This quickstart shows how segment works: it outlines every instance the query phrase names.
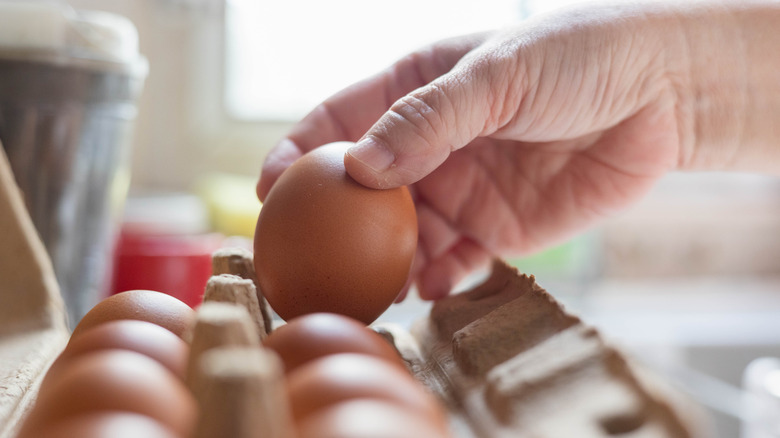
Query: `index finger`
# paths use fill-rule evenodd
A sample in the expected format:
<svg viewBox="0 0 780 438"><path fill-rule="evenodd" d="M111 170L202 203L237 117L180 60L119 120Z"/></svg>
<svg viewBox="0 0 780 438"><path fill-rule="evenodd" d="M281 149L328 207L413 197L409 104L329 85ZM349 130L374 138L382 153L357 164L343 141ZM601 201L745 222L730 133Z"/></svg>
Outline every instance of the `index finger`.
<svg viewBox="0 0 780 438"><path fill-rule="evenodd" d="M464 55L482 43L487 34L474 34L445 40L413 53L400 60L379 74L350 86L321 103L297 124L285 138L270 151L263 166L257 189L258 197L263 201L271 187L285 169L306 152L325 144L338 141L356 141L399 99L408 93L427 84L451 70Z"/></svg>

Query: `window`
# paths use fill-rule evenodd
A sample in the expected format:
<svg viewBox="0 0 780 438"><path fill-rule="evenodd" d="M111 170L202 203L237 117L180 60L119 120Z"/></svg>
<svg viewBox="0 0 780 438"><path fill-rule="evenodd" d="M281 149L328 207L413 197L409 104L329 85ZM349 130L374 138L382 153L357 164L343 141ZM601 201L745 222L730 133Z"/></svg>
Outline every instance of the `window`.
<svg viewBox="0 0 780 438"><path fill-rule="evenodd" d="M333 0L326 2L311 0L261 1L252 0L230 0L226 15L226 80L225 103L229 115L240 120L296 120L328 96L353 83L378 72L402 56L426 44L448 37L492 29L515 22L524 15L524 3L520 0L395 0L391 2L356 0Z"/></svg>

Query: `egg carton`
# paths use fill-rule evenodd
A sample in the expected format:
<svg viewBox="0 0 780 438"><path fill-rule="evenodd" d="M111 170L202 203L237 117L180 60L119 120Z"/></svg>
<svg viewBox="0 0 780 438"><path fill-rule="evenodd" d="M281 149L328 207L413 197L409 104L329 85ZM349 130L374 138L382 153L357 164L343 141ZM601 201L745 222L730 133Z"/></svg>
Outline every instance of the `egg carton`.
<svg viewBox="0 0 780 438"><path fill-rule="evenodd" d="M378 322L370 326L395 347L413 375L439 397L449 414L453 438L555 438L573 436L581 438L702 438L711 436L706 416L701 408L605 341L596 330L568 312L530 276L521 274L500 260L495 260L490 278L471 290L442 299L434 304L429 315L407 329L394 323ZM234 291L221 296L255 297L251 253L238 250L215 253L215 276L206 293L207 302L217 288ZM263 338L273 328L261 322L270 311L260 293L259 311L253 301L248 308ZM220 297L219 301L248 302L247 298L235 299ZM283 404L284 394L276 394L279 404ZM281 418L279 412L269 418Z"/></svg>
<svg viewBox="0 0 780 438"><path fill-rule="evenodd" d="M450 414L454 436L460 438L554 438L575 436L581 438L629 437L634 438L701 438L709 436L709 424L701 408L605 341L596 330L568 312L530 276L518 274L517 270L497 260L488 279L471 290L442 299L434 304L429 316L419 321L408 331L394 324L378 323L373 327L394 344L415 376L441 398Z"/></svg>
<svg viewBox="0 0 780 438"><path fill-rule="evenodd" d="M0 438L13 438L22 419L34 400L37 389L44 372L66 344L69 334L66 324L64 306L52 267L46 251L35 230L15 181L3 149L0 144L0 232L2 236L0 246Z"/></svg>
<svg viewBox="0 0 780 438"><path fill-rule="evenodd" d="M497 260L490 278L474 289L438 301L428 315L409 329L381 321L371 326L395 346L414 375L441 399L449 414L454 438L523 437L534 438L575 437L695 438L708 436L701 411L656 377L635 364L601 338L597 331L566 311L533 279ZM0 255L0 438L13 438L22 420L34 401L41 378L68 340L64 308L49 260L27 214L7 162L0 147L0 229L4 234ZM256 333L261 340L273 327L267 302L255 293L256 280L249 252L228 252L215 255L214 271L225 281L213 281L206 291L207 300L232 302L247 309L253 329L238 330L214 324L211 336L202 337L202 342L230 339L237 345L258 343L241 339L229 333ZM221 383L203 387L203 392L216 391L220 397L205 396L205 402L235 397L278 410L280 405L257 398L263 393L269 401L284 396L279 386L279 363L258 350L239 352L215 362L213 381ZM241 410L231 409L224 412L224 403L216 403L210 411L210 425L233 425ZM230 386L225 379L238 373L253 385ZM284 411L243 418L278 419L264 424L280 424ZM247 362L266 365L252 369L234 369ZM267 436L287 436L278 427ZM241 354L259 357L255 360L238 360ZM291 424L284 420L286 430Z"/></svg>

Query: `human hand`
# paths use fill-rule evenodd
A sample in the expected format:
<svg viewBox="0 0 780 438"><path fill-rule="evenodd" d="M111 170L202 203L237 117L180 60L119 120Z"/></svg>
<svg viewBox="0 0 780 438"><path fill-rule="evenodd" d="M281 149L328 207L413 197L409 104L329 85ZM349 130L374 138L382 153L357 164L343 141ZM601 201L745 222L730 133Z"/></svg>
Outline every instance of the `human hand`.
<svg viewBox="0 0 780 438"><path fill-rule="evenodd" d="M262 200L280 173L303 153L324 144L342 140L359 142L344 156L347 170L356 180L369 187L382 188L410 185L417 206L420 238L412 273L422 298L439 299L469 272L484 265L495 255L528 254L558 242L637 201L667 170L695 166L703 160L695 151L701 140L693 126L701 128L693 98L691 51L699 48L684 30L683 13L659 6L631 5L571 9L525 22L515 28L443 42L403 59L388 70L329 98L310 114L267 157L257 191Z"/></svg>

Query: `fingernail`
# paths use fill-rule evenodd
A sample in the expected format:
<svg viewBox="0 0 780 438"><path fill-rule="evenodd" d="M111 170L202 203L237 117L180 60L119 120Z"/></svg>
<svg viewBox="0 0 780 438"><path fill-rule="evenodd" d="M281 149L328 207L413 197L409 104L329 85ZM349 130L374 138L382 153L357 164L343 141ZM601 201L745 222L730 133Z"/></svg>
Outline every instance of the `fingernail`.
<svg viewBox="0 0 780 438"><path fill-rule="evenodd" d="M388 148L369 137L365 137L346 151L350 155L355 159L376 172L381 172L386 170L391 167L395 160L395 155Z"/></svg>

